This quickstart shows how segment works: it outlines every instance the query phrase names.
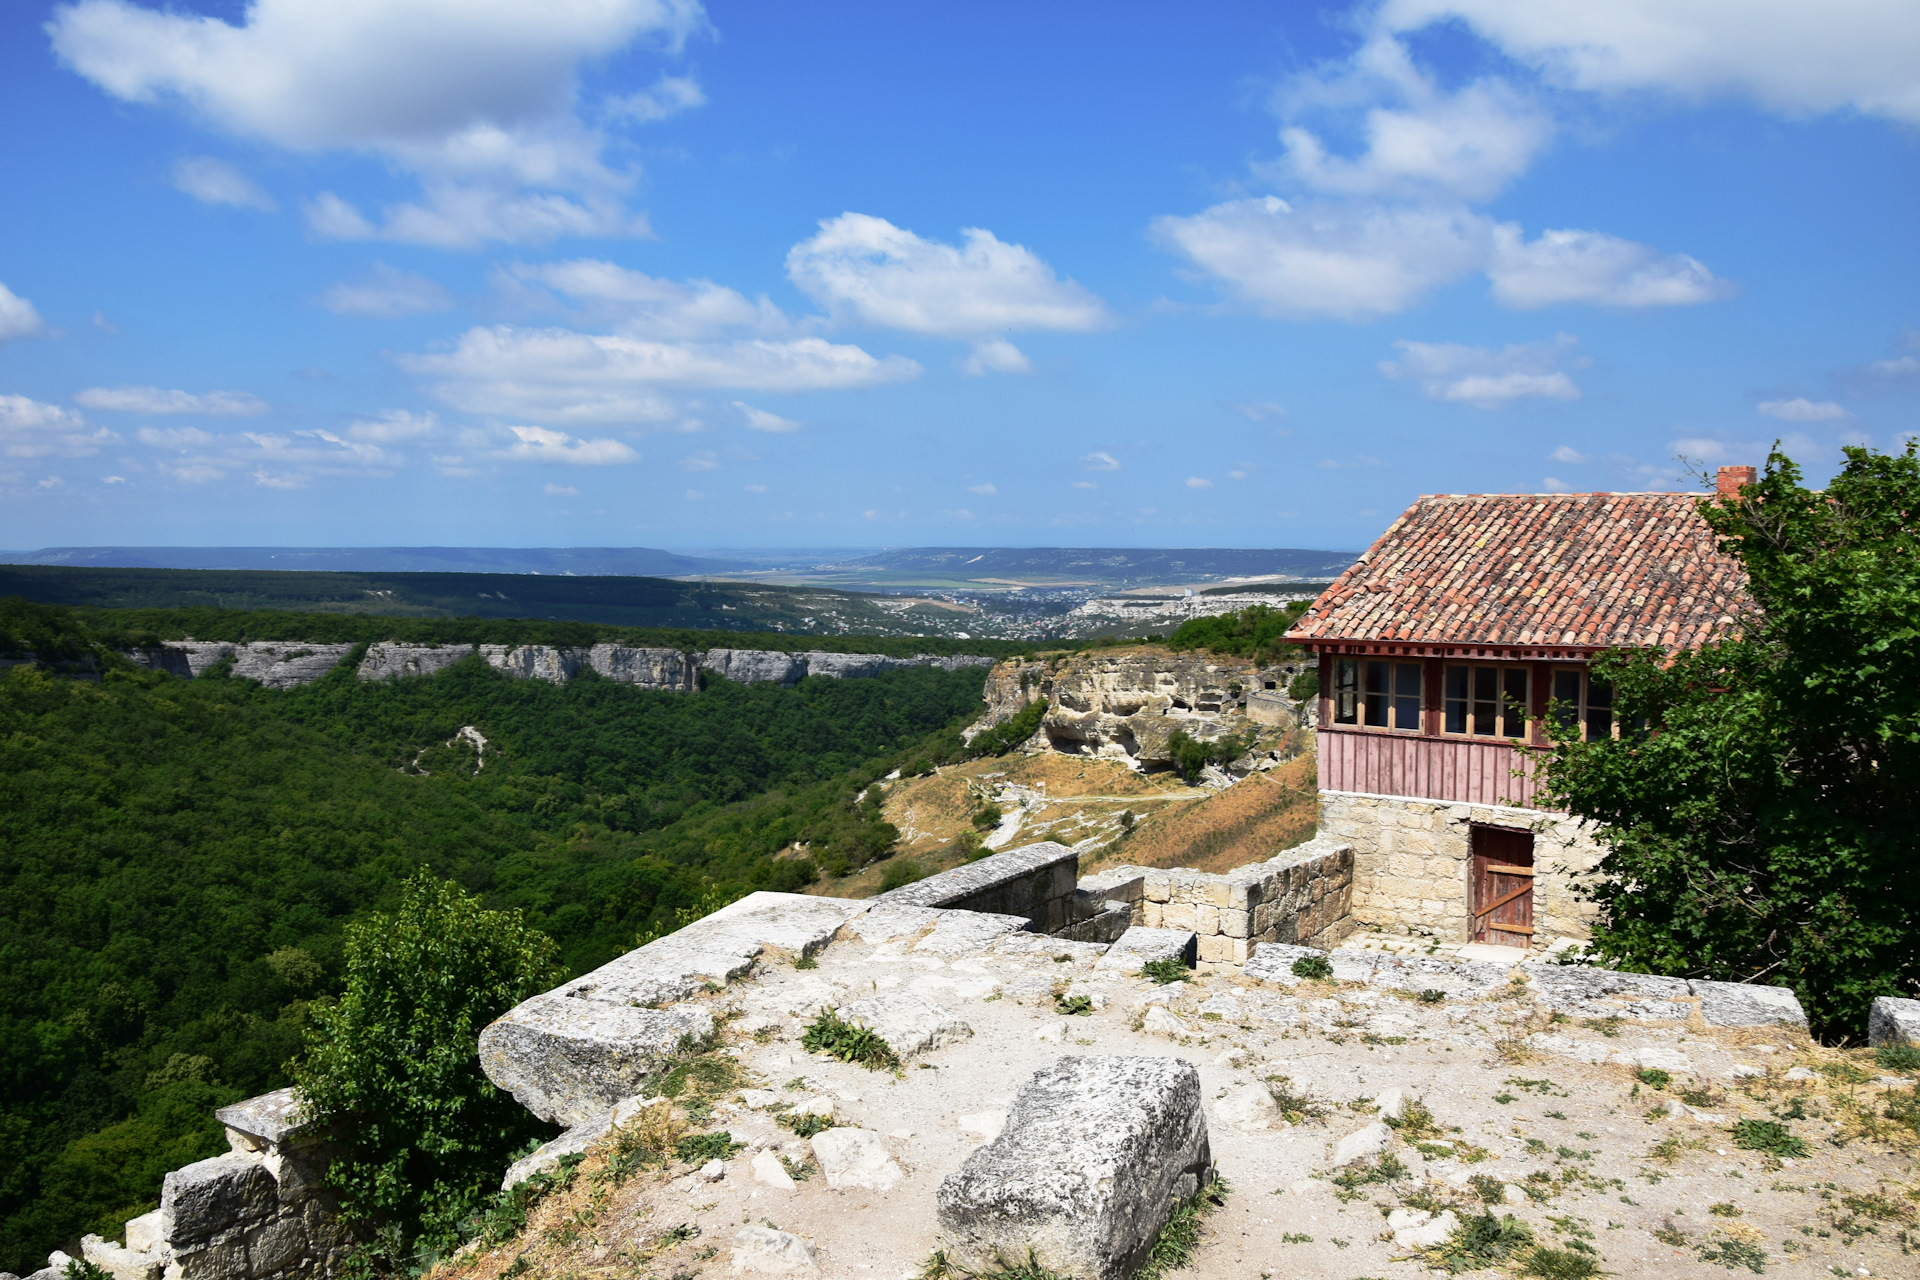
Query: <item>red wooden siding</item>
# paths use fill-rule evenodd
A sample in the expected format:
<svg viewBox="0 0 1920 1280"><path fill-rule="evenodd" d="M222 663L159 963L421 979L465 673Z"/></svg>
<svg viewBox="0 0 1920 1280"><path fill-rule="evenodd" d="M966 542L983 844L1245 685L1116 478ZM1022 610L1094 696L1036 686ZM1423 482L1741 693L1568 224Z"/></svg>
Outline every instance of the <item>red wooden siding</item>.
<svg viewBox="0 0 1920 1280"><path fill-rule="evenodd" d="M1318 731L1318 768L1320 789L1394 795L1449 801L1531 807L1534 795L1533 764L1506 742L1396 734L1322 726Z"/></svg>

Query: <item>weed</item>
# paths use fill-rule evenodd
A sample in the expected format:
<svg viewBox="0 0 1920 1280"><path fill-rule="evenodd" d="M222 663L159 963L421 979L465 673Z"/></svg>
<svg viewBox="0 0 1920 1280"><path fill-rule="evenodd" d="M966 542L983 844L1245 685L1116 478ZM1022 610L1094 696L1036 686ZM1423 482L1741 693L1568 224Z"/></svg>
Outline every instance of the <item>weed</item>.
<svg viewBox="0 0 1920 1280"><path fill-rule="evenodd" d="M1373 1045L1399 1046L1407 1043L1407 1037L1401 1036L1382 1036L1368 1033L1361 1036L1362 1043Z"/></svg>
<svg viewBox="0 0 1920 1280"><path fill-rule="evenodd" d="M807 1088L807 1078L803 1076L801 1077L796 1077L786 1082L783 1088L789 1091L799 1091Z"/></svg>
<svg viewBox="0 0 1920 1280"><path fill-rule="evenodd" d="M1505 1184L1499 1179L1483 1175L1473 1175L1468 1182L1469 1187L1482 1202L1490 1205L1503 1203L1505 1199Z"/></svg>
<svg viewBox="0 0 1920 1280"><path fill-rule="evenodd" d="M819 967L818 959L811 955L802 955L794 961L793 968L797 970L813 970Z"/></svg>
<svg viewBox="0 0 1920 1280"><path fill-rule="evenodd" d="M1519 1272L1521 1276L1541 1277L1547 1280L1584 1280L1601 1274L1598 1259L1588 1252L1539 1246L1530 1251Z"/></svg>
<svg viewBox="0 0 1920 1280"><path fill-rule="evenodd" d="M566 1191L585 1155L572 1153L561 1157L555 1170L538 1172L509 1188L501 1190L478 1212L460 1224L459 1232L464 1242L479 1238L487 1248L504 1243L519 1234L525 1227L531 1210L550 1194Z"/></svg>
<svg viewBox="0 0 1920 1280"><path fill-rule="evenodd" d="M1447 1241L1425 1252L1426 1259L1452 1273L1482 1269L1502 1263L1522 1249L1533 1245L1534 1235L1527 1225L1511 1215L1497 1218L1489 1213L1467 1219L1456 1227Z"/></svg>
<svg viewBox="0 0 1920 1280"><path fill-rule="evenodd" d="M1782 1123L1744 1119L1736 1124L1732 1131L1733 1142L1738 1147L1758 1151L1776 1157L1804 1158L1808 1153L1804 1141L1790 1133Z"/></svg>
<svg viewBox="0 0 1920 1280"><path fill-rule="evenodd" d="M1556 1155L1563 1160L1587 1161L1592 1159L1597 1151L1590 1149L1577 1150L1563 1146L1556 1147Z"/></svg>
<svg viewBox="0 0 1920 1280"><path fill-rule="evenodd" d="M1883 1045L1875 1050L1875 1060L1878 1066L1886 1070L1900 1072L1913 1072L1920 1071L1920 1047L1905 1045Z"/></svg>
<svg viewBox="0 0 1920 1280"><path fill-rule="evenodd" d="M1400 1118L1388 1118L1384 1123L1397 1131L1404 1140L1417 1143L1421 1140L1442 1137L1443 1132L1428 1106L1422 1101L1415 1099L1404 1102Z"/></svg>
<svg viewBox="0 0 1920 1280"><path fill-rule="evenodd" d="M815 1171L815 1165L808 1159L797 1159L783 1154L778 1157L782 1165L791 1178L797 1182L806 1180L812 1177Z"/></svg>
<svg viewBox="0 0 1920 1280"><path fill-rule="evenodd" d="M1920 1086L1916 1086L1915 1090L1903 1095L1888 1094L1884 1117L1920 1131Z"/></svg>
<svg viewBox="0 0 1920 1280"><path fill-rule="evenodd" d="M1551 1110L1543 1113L1546 1118L1563 1120L1567 1119L1564 1113L1557 1110Z"/></svg>
<svg viewBox="0 0 1920 1280"><path fill-rule="evenodd" d="M1550 1079L1533 1079L1514 1077L1508 1077L1504 1083L1509 1086L1544 1096L1569 1097L1569 1093Z"/></svg>
<svg viewBox="0 0 1920 1280"><path fill-rule="evenodd" d="M1719 1241L1716 1247L1703 1242L1695 1248L1702 1261L1715 1262L1731 1270L1743 1266L1755 1274L1764 1273L1767 1257L1766 1253L1756 1245L1744 1239L1730 1238Z"/></svg>
<svg viewBox="0 0 1920 1280"><path fill-rule="evenodd" d="M1653 1146L1648 1153L1651 1158L1668 1163L1675 1162L1687 1149L1704 1149L1707 1145L1704 1139L1686 1139L1674 1133ZM1646 1176L1644 1170L1642 1176Z"/></svg>
<svg viewBox="0 0 1920 1280"><path fill-rule="evenodd" d="M1296 977L1312 980L1321 980L1330 979L1333 974L1332 964L1323 956L1304 956L1295 960L1290 967L1291 973Z"/></svg>
<svg viewBox="0 0 1920 1280"><path fill-rule="evenodd" d="M1323 1101L1315 1098L1305 1091L1296 1091L1289 1076L1273 1075L1266 1078L1265 1083L1269 1093L1281 1115L1290 1123L1298 1124L1308 1120L1320 1120L1330 1113L1330 1107Z"/></svg>
<svg viewBox="0 0 1920 1280"><path fill-rule="evenodd" d="M683 1163L699 1165L715 1159L724 1160L743 1148L745 1144L734 1142L727 1130L690 1135L681 1139L674 1147L674 1158Z"/></svg>
<svg viewBox="0 0 1920 1280"><path fill-rule="evenodd" d="M1057 954L1052 957L1053 963L1070 963L1073 957L1069 954Z"/></svg>
<svg viewBox="0 0 1920 1280"><path fill-rule="evenodd" d="M1674 1224L1670 1218L1659 1228L1655 1229L1652 1233L1656 1240L1671 1247L1678 1248L1685 1247L1689 1242L1689 1237Z"/></svg>
<svg viewBox="0 0 1920 1280"><path fill-rule="evenodd" d="M831 1008L823 1008L814 1022L807 1027L802 1038L802 1046L810 1052L825 1052L843 1061L857 1063L871 1070L899 1068L899 1060L885 1040L871 1030L841 1020Z"/></svg>
<svg viewBox="0 0 1920 1280"><path fill-rule="evenodd" d="M618 1184L623 1182L637 1170L666 1163L671 1153L684 1136L686 1127L669 1106L659 1104L642 1109L633 1121L616 1129L600 1179Z"/></svg>
<svg viewBox="0 0 1920 1280"><path fill-rule="evenodd" d="M1582 1026L1599 1032L1604 1036L1610 1038L1617 1038L1620 1033L1622 1019L1618 1016L1609 1016L1604 1018L1586 1018L1581 1021Z"/></svg>
<svg viewBox="0 0 1920 1280"><path fill-rule="evenodd" d="M1856 1085L1864 1083L1871 1079L1872 1074L1849 1062L1837 1061L1817 1064L1815 1069L1835 1083L1845 1085Z"/></svg>
<svg viewBox="0 0 1920 1280"><path fill-rule="evenodd" d="M1445 992L1434 989L1424 989L1418 993L1417 998L1418 1002L1424 1004L1442 1004L1445 999Z"/></svg>
<svg viewBox="0 0 1920 1280"><path fill-rule="evenodd" d="M1162 985L1185 981L1188 976L1188 971L1183 961L1177 957L1169 957L1148 962L1143 965L1138 976Z"/></svg>
<svg viewBox="0 0 1920 1280"><path fill-rule="evenodd" d="M1371 1163L1351 1165L1329 1179L1337 1188L1336 1197L1345 1203L1365 1195L1363 1188L1369 1185L1393 1181L1407 1176L1407 1168L1393 1153L1384 1153Z"/></svg>
<svg viewBox="0 0 1920 1280"><path fill-rule="evenodd" d="M1092 998L1088 995L1067 995L1063 993L1055 996L1056 1010L1065 1016L1091 1016L1093 1012Z"/></svg>
<svg viewBox="0 0 1920 1280"><path fill-rule="evenodd" d="M1636 1077L1639 1082L1655 1089L1664 1091L1672 1081L1671 1073L1657 1068L1643 1068L1638 1071Z"/></svg>
<svg viewBox="0 0 1920 1280"><path fill-rule="evenodd" d="M1714 1204L1709 1207L1709 1213L1718 1216L1730 1218L1738 1218L1743 1216L1743 1210L1737 1205L1731 1202L1723 1202Z"/></svg>
<svg viewBox="0 0 1920 1280"><path fill-rule="evenodd" d="M810 1112L781 1114L775 1117L776 1123L788 1129L804 1140L833 1127L832 1120Z"/></svg>
<svg viewBox="0 0 1920 1280"><path fill-rule="evenodd" d="M1716 1093L1709 1087L1704 1085L1678 1090L1678 1096L1685 1105L1698 1108L1706 1108L1714 1106L1724 1101L1724 1096Z"/></svg>
<svg viewBox="0 0 1920 1280"><path fill-rule="evenodd" d="M1503 1105L1507 1105L1518 1100L1517 1095L1510 1094L1503 1091L1493 1096L1493 1100L1497 1103Z"/></svg>
<svg viewBox="0 0 1920 1280"><path fill-rule="evenodd" d="M1291 1244L1312 1243L1315 1239L1310 1235L1288 1232L1282 1235L1282 1243Z"/></svg>
<svg viewBox="0 0 1920 1280"><path fill-rule="evenodd" d="M1205 1218L1224 1204L1230 1188L1225 1180L1216 1176L1210 1184L1177 1205L1149 1249L1144 1261L1131 1280L1161 1280L1167 1273L1184 1269L1190 1263L1200 1238Z"/></svg>

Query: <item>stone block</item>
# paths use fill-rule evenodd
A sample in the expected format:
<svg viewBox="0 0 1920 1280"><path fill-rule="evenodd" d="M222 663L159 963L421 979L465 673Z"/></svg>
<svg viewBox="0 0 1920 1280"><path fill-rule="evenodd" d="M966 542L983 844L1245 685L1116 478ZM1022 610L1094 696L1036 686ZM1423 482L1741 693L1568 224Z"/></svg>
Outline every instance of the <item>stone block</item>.
<svg viewBox="0 0 1920 1280"><path fill-rule="evenodd" d="M1883 996L1875 999L1870 1007L1869 1026L1869 1044L1874 1047L1889 1046L1907 1046L1920 1048L1920 1000Z"/></svg>
<svg viewBox="0 0 1920 1280"><path fill-rule="evenodd" d="M1373 972L1367 980L1370 985L1386 989L1415 992L1437 990L1453 996L1475 996L1487 994L1507 984L1510 966L1495 962L1446 960L1435 957L1380 956L1375 962Z"/></svg>
<svg viewBox="0 0 1920 1280"><path fill-rule="evenodd" d="M1217 934L1221 932L1221 914L1219 908L1209 905L1196 905L1193 926L1195 932L1202 935Z"/></svg>
<svg viewBox="0 0 1920 1280"><path fill-rule="evenodd" d="M1127 930L1096 963L1096 969L1113 970L1131 974L1137 973L1145 963L1176 957L1191 968L1197 957L1197 936L1189 930L1136 926Z"/></svg>
<svg viewBox="0 0 1920 1280"><path fill-rule="evenodd" d="M1030 1256L1041 1268L1073 1280L1121 1280L1137 1267L1177 1201L1191 1197L1212 1179L1212 1161L1197 1072L1191 1064L1177 1059L1089 1056L1061 1058L1027 1080L1014 1100L1005 1129L994 1141L975 1150L937 1192L938 1240L952 1262L965 1271L984 1273L1024 1264Z"/></svg>
<svg viewBox="0 0 1920 1280"><path fill-rule="evenodd" d="M1013 932L1002 935L994 943L991 950L996 954L1054 957L1064 955L1076 960L1094 960L1105 954L1109 947L1108 943L1049 936L1030 932Z"/></svg>
<svg viewBox="0 0 1920 1280"><path fill-rule="evenodd" d="M1163 904L1169 901L1171 892L1171 882L1165 872L1149 872L1144 877L1143 886L1145 898L1150 902Z"/></svg>
<svg viewBox="0 0 1920 1280"><path fill-rule="evenodd" d="M1234 961L1234 939L1216 933L1198 936L1197 941L1197 960L1212 963L1229 963Z"/></svg>
<svg viewBox="0 0 1920 1280"><path fill-rule="evenodd" d="M1702 1017L1710 1026L1755 1027L1780 1025L1804 1032L1808 1029L1806 1015L1795 994L1786 987L1690 980L1688 984L1693 995L1700 999Z"/></svg>
<svg viewBox="0 0 1920 1280"><path fill-rule="evenodd" d="M1254 948L1253 954L1242 969L1242 975L1251 980L1291 987L1302 980L1292 973L1291 967L1296 960L1308 957L1328 958L1327 952L1308 947L1281 943L1262 943Z"/></svg>
<svg viewBox="0 0 1920 1280"><path fill-rule="evenodd" d="M225 1242L188 1250L178 1250L166 1273L169 1280L247 1280L249 1274L245 1241L236 1238Z"/></svg>
<svg viewBox="0 0 1920 1280"><path fill-rule="evenodd" d="M1326 954L1333 968L1333 978L1338 981L1366 982L1371 978L1378 958L1375 953L1355 950L1335 950Z"/></svg>
<svg viewBox="0 0 1920 1280"><path fill-rule="evenodd" d="M484 1029L479 1038L479 1058L486 1075L544 1121L571 1126L586 1122L635 1092L684 1035L703 1040L713 1032L713 1018L706 1009L695 1007L651 1009L549 993L523 1003Z"/></svg>
<svg viewBox="0 0 1920 1280"><path fill-rule="evenodd" d="M277 1188L271 1176L257 1158L231 1154L199 1161L167 1173L163 1180L160 1210L164 1237L177 1248L203 1242L241 1223L266 1217L277 1204Z"/></svg>
<svg viewBox="0 0 1920 1280"><path fill-rule="evenodd" d="M1161 928L1198 932L1198 909L1194 904L1183 902L1169 902L1161 910Z"/></svg>
<svg viewBox="0 0 1920 1280"><path fill-rule="evenodd" d="M126 1248L137 1253L151 1253L165 1243L165 1235L159 1209L129 1220L125 1223L124 1237Z"/></svg>
<svg viewBox="0 0 1920 1280"><path fill-rule="evenodd" d="M778 1189L791 1191L796 1189L796 1185L776 1151L764 1150L755 1156L750 1163L750 1170L755 1181Z"/></svg>
<svg viewBox="0 0 1920 1280"><path fill-rule="evenodd" d="M816 1250L809 1242L794 1234L763 1226L746 1226L736 1233L730 1267L734 1274L813 1276L820 1272ZM789 1178L787 1186L793 1185Z"/></svg>
<svg viewBox="0 0 1920 1280"><path fill-rule="evenodd" d="M966 1022L936 1003L912 992L886 992L841 1007L836 1013L842 1020L873 1031L904 1061L943 1045L973 1035L972 1029Z"/></svg>
<svg viewBox="0 0 1920 1280"><path fill-rule="evenodd" d="M158 1253L141 1252L119 1246L96 1235L88 1234L81 1238L82 1255L86 1262L105 1271L116 1280L157 1280L167 1260Z"/></svg>
<svg viewBox="0 0 1920 1280"><path fill-rule="evenodd" d="M1080 878L1077 883L1078 890L1095 895L1102 899L1117 899L1129 902L1139 902L1145 895L1146 869L1129 865L1111 868Z"/></svg>
<svg viewBox="0 0 1920 1280"><path fill-rule="evenodd" d="M1392 1130L1383 1123L1375 1122L1343 1137L1336 1145L1333 1161L1334 1167L1342 1167L1386 1150L1392 1139Z"/></svg>
<svg viewBox="0 0 1920 1280"><path fill-rule="evenodd" d="M855 1128L834 1128L815 1135L811 1141L814 1155L830 1187L886 1191L904 1181L905 1174L885 1149L878 1134L872 1131Z"/></svg>
<svg viewBox="0 0 1920 1280"><path fill-rule="evenodd" d="M1692 1014L1691 992L1685 979L1628 973L1582 966L1529 963L1523 966L1543 1002L1552 1010L1580 1016L1603 1017L1615 1016L1638 1021L1685 1020Z"/></svg>
<svg viewBox="0 0 1920 1280"><path fill-rule="evenodd" d="M1164 907L1163 903L1149 900L1142 904L1141 922L1145 927L1158 928L1165 927Z"/></svg>
<svg viewBox="0 0 1920 1280"><path fill-rule="evenodd" d="M255 1277L265 1277L296 1266L308 1255L309 1241L300 1216L296 1213L284 1213L246 1233L246 1245L249 1272Z"/></svg>
<svg viewBox="0 0 1920 1280"><path fill-rule="evenodd" d="M913 946L914 952L950 959L954 959L981 954L993 948L1004 937L1027 930L1029 922L1026 917L961 910L947 910L942 912L933 929Z"/></svg>
<svg viewBox="0 0 1920 1280"><path fill-rule="evenodd" d="M299 1115L300 1099L293 1088L284 1088L215 1110L215 1118L229 1129L254 1140L253 1149L282 1146L300 1135L306 1121Z"/></svg>

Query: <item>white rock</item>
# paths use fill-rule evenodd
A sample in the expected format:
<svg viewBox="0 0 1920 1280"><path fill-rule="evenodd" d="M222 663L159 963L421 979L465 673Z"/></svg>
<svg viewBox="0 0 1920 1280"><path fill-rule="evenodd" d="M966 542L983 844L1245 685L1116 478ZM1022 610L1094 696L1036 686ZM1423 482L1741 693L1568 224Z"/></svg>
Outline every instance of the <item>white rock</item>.
<svg viewBox="0 0 1920 1280"><path fill-rule="evenodd" d="M707 1182L716 1182L721 1180L725 1177L726 1171L725 1163L718 1159L713 1159L704 1164L698 1172L698 1177Z"/></svg>
<svg viewBox="0 0 1920 1280"><path fill-rule="evenodd" d="M1687 1056L1677 1050L1658 1046L1643 1046L1636 1049L1615 1054L1614 1061L1642 1069L1657 1069L1675 1073L1687 1073L1693 1070L1693 1064Z"/></svg>
<svg viewBox="0 0 1920 1280"><path fill-rule="evenodd" d="M1795 1067L1788 1070L1785 1074L1785 1079L1792 1081L1809 1081L1817 1079L1817 1074L1808 1068L1800 1067Z"/></svg>
<svg viewBox="0 0 1920 1280"><path fill-rule="evenodd" d="M1142 1029L1145 1033L1176 1038L1186 1036L1189 1032L1188 1024L1164 1008L1157 1005L1148 1009L1144 1018Z"/></svg>
<svg viewBox="0 0 1920 1280"><path fill-rule="evenodd" d="M760 1226L747 1226L736 1233L731 1268L736 1273L750 1273L774 1275L816 1275L819 1271L817 1252L809 1242L793 1234Z"/></svg>
<svg viewBox="0 0 1920 1280"><path fill-rule="evenodd" d="M1070 1033L1067 1018L1049 1018L1042 1021L1034 1033L1034 1038L1043 1043L1064 1043L1069 1037Z"/></svg>
<svg viewBox="0 0 1920 1280"><path fill-rule="evenodd" d="M741 1096L742 1102L751 1110L759 1110L777 1103L780 1097L778 1092L770 1090L743 1090Z"/></svg>
<svg viewBox="0 0 1920 1280"><path fill-rule="evenodd" d="M1764 1077L1766 1073L1764 1068L1748 1064L1737 1063L1728 1069L1729 1077L1737 1079Z"/></svg>
<svg viewBox="0 0 1920 1280"><path fill-rule="evenodd" d="M1503 1186L1503 1202L1509 1205L1525 1205L1529 1199L1525 1191L1520 1185L1506 1182Z"/></svg>
<svg viewBox="0 0 1920 1280"><path fill-rule="evenodd" d="M775 1151L763 1151L753 1158L750 1167L754 1180L783 1190L794 1190L796 1185Z"/></svg>
<svg viewBox="0 0 1920 1280"><path fill-rule="evenodd" d="M1387 1218L1388 1228L1395 1233L1426 1224L1433 1216L1430 1211L1403 1207L1392 1209Z"/></svg>
<svg viewBox="0 0 1920 1280"><path fill-rule="evenodd" d="M1374 1100L1382 1120L1398 1120L1403 1117L1406 1103L1405 1091L1398 1087L1392 1087L1381 1092Z"/></svg>
<svg viewBox="0 0 1920 1280"><path fill-rule="evenodd" d="M1216 1101L1210 1110L1218 1121L1244 1131L1255 1131L1283 1127L1284 1123L1270 1093L1264 1085L1248 1084L1232 1091Z"/></svg>
<svg viewBox="0 0 1920 1280"><path fill-rule="evenodd" d="M1376 1122L1350 1134L1340 1140L1336 1147L1333 1163L1335 1167L1342 1167L1385 1150L1391 1142L1392 1132L1385 1124Z"/></svg>
<svg viewBox="0 0 1920 1280"><path fill-rule="evenodd" d="M990 1141L999 1136L1005 1126L1007 1114L1003 1109L963 1115L958 1118L959 1127L964 1131L978 1135L984 1141Z"/></svg>
<svg viewBox="0 0 1920 1280"><path fill-rule="evenodd" d="M872 1031L885 1041L900 1059L906 1060L960 1038L972 1036L972 1029L966 1022L933 1001L909 992L892 992L854 1002L839 1009L838 1016L845 1021Z"/></svg>
<svg viewBox="0 0 1920 1280"><path fill-rule="evenodd" d="M814 1116L825 1119L833 1119L835 1114L835 1099L822 1096L805 1099L793 1105L791 1114L805 1116Z"/></svg>
<svg viewBox="0 0 1920 1280"><path fill-rule="evenodd" d="M1241 1066L1249 1060L1250 1056L1249 1052L1243 1048L1231 1048L1216 1056L1214 1060L1215 1065L1231 1068Z"/></svg>
<svg viewBox="0 0 1920 1280"><path fill-rule="evenodd" d="M1431 1248L1446 1241L1458 1225L1458 1218L1449 1209L1424 1224L1394 1231L1395 1244L1404 1249L1420 1249Z"/></svg>
<svg viewBox="0 0 1920 1280"><path fill-rule="evenodd" d="M814 1136L812 1146L815 1157L831 1188L856 1188L880 1191L890 1190L904 1179L905 1174L889 1155L876 1132L855 1128L833 1128Z"/></svg>

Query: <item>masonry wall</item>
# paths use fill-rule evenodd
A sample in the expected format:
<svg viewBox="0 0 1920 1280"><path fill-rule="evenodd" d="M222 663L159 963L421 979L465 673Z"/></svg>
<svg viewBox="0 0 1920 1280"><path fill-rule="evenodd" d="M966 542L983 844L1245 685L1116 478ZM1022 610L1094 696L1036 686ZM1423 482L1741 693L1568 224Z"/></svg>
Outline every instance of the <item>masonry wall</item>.
<svg viewBox="0 0 1920 1280"><path fill-rule="evenodd" d="M1540 949L1559 939L1587 940L1598 906L1574 896L1574 885L1597 865L1604 852L1581 823L1567 815L1523 808L1328 790L1322 790L1319 835L1351 845L1353 852L1353 919L1359 925L1453 941L1470 940L1470 827L1475 824L1533 831L1535 843L1534 947Z"/></svg>

